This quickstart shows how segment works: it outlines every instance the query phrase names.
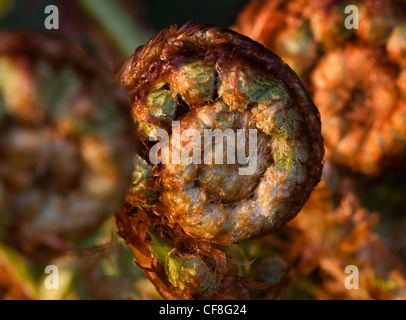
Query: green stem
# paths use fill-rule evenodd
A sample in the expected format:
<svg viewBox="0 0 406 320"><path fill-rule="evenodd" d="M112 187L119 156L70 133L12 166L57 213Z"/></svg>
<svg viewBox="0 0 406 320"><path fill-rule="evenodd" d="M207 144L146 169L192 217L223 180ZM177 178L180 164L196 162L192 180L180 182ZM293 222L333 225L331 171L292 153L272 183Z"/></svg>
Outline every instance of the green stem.
<svg viewBox="0 0 406 320"><path fill-rule="evenodd" d="M132 54L137 47L146 43L148 39L146 34L131 18L128 14L117 2L110 0L77 0L84 10L100 25L117 48L125 56Z"/></svg>

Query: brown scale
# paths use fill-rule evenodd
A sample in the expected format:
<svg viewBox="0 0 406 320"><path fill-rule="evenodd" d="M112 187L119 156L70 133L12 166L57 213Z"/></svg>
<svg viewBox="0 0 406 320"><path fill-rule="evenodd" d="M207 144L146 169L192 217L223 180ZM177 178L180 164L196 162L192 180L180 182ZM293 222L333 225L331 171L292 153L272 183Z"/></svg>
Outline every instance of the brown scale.
<svg viewBox="0 0 406 320"><path fill-rule="evenodd" d="M127 194L127 203L115 216L120 235L135 254L137 263L163 296L169 299L244 299L253 297L252 292L268 292L270 297L276 297L284 285L266 283L258 284L255 277L244 277L238 273L238 262L232 261L225 253L228 244L240 242L259 237L278 228L296 215L320 179L323 153L319 114L295 73L274 54L252 40L234 32L209 25L190 22L179 28L173 26L162 31L146 45L141 47L125 62L117 76L120 83L127 91L135 122L139 122L138 139L143 148L138 155L133 184ZM229 123L216 117L220 114L231 118L230 129L260 127L258 138L259 164L253 176L243 177L232 185L236 190L227 194L225 184L240 165L199 165L190 168L172 164L152 165L148 158L149 151L157 142L149 142L146 124L166 129L171 136L171 120L180 120L180 129L227 128ZM161 89L166 100L159 105L162 110L166 107L175 108L169 117L151 114L151 93ZM179 72L192 66L201 72L201 79L208 79L209 86L190 80ZM280 267L282 283L288 279L287 266ZM262 220L266 212L276 211L272 219ZM189 201L189 194L199 194L198 199ZM176 273L170 266L176 264L181 265ZM197 272L193 280L189 278L188 272ZM186 263L193 260L196 266L192 269ZM271 127L276 116L281 122ZM154 246L159 246L162 251L157 252ZM190 92L200 86L197 93ZM190 204L190 213L185 212ZM160 255L166 251L165 258Z"/></svg>

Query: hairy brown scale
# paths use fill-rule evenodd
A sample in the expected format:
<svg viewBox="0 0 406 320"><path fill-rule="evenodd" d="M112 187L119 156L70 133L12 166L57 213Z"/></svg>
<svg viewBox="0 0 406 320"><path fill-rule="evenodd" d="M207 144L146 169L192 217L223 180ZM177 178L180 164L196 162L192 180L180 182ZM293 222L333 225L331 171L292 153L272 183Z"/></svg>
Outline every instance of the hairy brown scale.
<svg viewBox="0 0 406 320"><path fill-rule="evenodd" d="M133 206L164 218L170 226L180 225L185 232L195 239L224 244L239 242L260 236L278 228L297 214L320 179L322 164L323 151L319 114L315 106L293 71L274 54L259 44L235 32L193 22L189 22L180 28L174 26L161 32L146 45L137 49L132 57L127 60L118 75L120 83L128 92L134 121L139 125L139 140L144 146L136 159L132 186L127 195L127 201ZM237 169L245 166L238 164L161 164L153 166L148 159L149 151L154 144L148 140L156 128L166 129L170 133L174 120L180 121L180 132L192 128L203 134L204 129L247 129L258 129L258 159L256 171L250 176L238 175ZM189 141L181 140L181 150Z"/></svg>

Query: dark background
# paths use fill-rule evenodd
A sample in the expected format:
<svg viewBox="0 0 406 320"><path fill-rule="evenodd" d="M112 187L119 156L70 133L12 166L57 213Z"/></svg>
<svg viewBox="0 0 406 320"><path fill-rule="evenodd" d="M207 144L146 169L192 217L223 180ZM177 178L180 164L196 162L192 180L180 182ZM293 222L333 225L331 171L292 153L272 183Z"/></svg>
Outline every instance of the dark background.
<svg viewBox="0 0 406 320"><path fill-rule="evenodd" d="M187 21L192 20L204 23L216 24L222 27L228 27L233 24L238 13L248 2L248 0L209 0L201 1L179 0L174 1L162 0L138 0L136 1L128 0L123 2L134 3L138 8L141 16L136 19L141 19L154 30L158 31L170 25L175 24L181 25ZM56 1L52 0L15 0L15 4L9 13L0 20L0 27L12 28L23 27L39 30L44 30L43 24L45 16L44 9L47 5L53 4L57 6L63 2L75 0ZM63 16L63 11L59 13Z"/></svg>

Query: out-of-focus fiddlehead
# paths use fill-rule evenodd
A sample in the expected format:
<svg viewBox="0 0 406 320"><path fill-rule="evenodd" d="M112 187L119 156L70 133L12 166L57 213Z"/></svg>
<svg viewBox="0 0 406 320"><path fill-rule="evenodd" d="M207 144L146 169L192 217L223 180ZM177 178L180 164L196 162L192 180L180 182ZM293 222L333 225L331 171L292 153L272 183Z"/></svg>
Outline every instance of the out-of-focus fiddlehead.
<svg viewBox="0 0 406 320"><path fill-rule="evenodd" d="M131 176L133 145L131 138L133 131L128 112L123 106L122 94L107 71L92 58L78 48L47 36L31 32L1 31L0 36L0 126L1 130L0 145L0 234L1 238L36 258L50 256L69 249L71 241L94 230L122 203Z"/></svg>

